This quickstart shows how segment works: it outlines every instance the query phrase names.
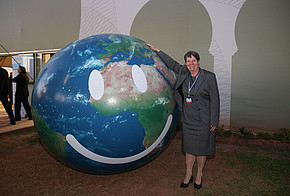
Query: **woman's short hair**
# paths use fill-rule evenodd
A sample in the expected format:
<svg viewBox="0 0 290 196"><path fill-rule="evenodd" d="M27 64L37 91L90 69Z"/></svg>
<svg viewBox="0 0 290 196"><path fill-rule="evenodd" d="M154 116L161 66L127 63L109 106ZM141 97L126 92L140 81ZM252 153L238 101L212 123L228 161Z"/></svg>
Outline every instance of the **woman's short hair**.
<svg viewBox="0 0 290 196"><path fill-rule="evenodd" d="M195 51L188 51L184 56L184 62L185 60L185 63L187 58L191 58L191 56L194 56L198 62L200 59L200 58L199 54Z"/></svg>
<svg viewBox="0 0 290 196"><path fill-rule="evenodd" d="M23 66L19 66L20 70L21 68L21 73L26 73L26 68Z"/></svg>

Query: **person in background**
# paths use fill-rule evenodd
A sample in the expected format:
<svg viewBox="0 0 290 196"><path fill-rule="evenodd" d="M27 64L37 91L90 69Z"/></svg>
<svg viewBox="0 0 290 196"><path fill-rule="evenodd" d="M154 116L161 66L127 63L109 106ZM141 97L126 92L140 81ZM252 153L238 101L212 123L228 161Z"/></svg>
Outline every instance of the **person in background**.
<svg viewBox="0 0 290 196"><path fill-rule="evenodd" d="M28 87L29 78L26 72L26 71L25 67L21 66L19 66L18 72L19 74L11 80L16 83L15 103L15 119L16 121L20 121L21 119L20 113L21 107L21 103L22 103L27 114L28 118L28 120L32 120L32 117L31 108L28 101L29 92Z"/></svg>
<svg viewBox="0 0 290 196"><path fill-rule="evenodd" d="M13 92L12 77L12 71L10 74L8 85L9 99L9 101L12 107L13 104Z"/></svg>
<svg viewBox="0 0 290 196"><path fill-rule="evenodd" d="M215 154L215 130L218 125L220 104L219 93L215 74L199 67L200 61L200 57L198 53L194 51L187 52L184 56L186 66L181 65L169 56L155 47L149 44L146 45L156 52L158 56L162 59L167 66L177 74L177 79L176 86L174 90L174 96L179 107L179 110L182 111L182 148L185 153L186 170L184 179L179 187L186 188L193 180L193 176L192 172L195 161L197 162L197 173L195 179L194 188L199 190L202 186L202 180L203 170L207 156L211 156Z"/></svg>
<svg viewBox="0 0 290 196"><path fill-rule="evenodd" d="M9 83L8 76L8 72L0 66L0 99L8 115L10 120L10 124L14 125L16 124L15 121L13 113L11 104L8 101L8 93L9 95L8 86L8 81Z"/></svg>

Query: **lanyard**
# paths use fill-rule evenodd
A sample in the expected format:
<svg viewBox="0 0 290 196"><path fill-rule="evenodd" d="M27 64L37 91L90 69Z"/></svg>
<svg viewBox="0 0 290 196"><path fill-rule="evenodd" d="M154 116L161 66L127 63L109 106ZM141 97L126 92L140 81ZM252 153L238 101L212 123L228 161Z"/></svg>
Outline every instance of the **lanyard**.
<svg viewBox="0 0 290 196"><path fill-rule="evenodd" d="M200 69L192 85L190 86L191 77L189 72L189 79L188 92L188 98L190 96L190 92L197 80L199 76L200 72Z"/></svg>

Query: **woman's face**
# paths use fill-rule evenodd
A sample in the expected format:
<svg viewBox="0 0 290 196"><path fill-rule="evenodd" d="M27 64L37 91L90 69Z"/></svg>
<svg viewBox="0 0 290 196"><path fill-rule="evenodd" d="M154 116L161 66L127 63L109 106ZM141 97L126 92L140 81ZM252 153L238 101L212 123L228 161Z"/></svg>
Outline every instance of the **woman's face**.
<svg viewBox="0 0 290 196"><path fill-rule="evenodd" d="M186 60L186 65L188 69L192 74L196 72L198 70L199 62L200 61L196 61L198 60L192 55L191 57L187 57Z"/></svg>
<svg viewBox="0 0 290 196"><path fill-rule="evenodd" d="M21 73L21 68L19 66L18 70L18 73Z"/></svg>

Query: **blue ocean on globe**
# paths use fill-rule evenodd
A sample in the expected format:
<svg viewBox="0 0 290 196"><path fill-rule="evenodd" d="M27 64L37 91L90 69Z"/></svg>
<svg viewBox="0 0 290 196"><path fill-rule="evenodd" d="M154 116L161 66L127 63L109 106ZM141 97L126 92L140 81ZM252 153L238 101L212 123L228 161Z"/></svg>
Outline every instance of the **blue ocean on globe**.
<svg viewBox="0 0 290 196"><path fill-rule="evenodd" d="M179 113L173 95L173 89L177 78L172 71L168 69L156 53L148 48L144 41L131 36L116 34L101 34L75 41L56 53L47 63L39 75L32 94L32 107L34 124L45 147L53 156L67 166L86 173L97 174L110 174L130 171L148 163L160 154L172 137L179 123Z"/></svg>

